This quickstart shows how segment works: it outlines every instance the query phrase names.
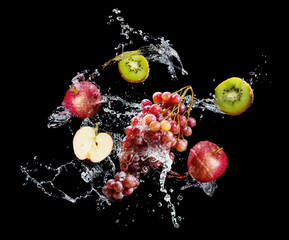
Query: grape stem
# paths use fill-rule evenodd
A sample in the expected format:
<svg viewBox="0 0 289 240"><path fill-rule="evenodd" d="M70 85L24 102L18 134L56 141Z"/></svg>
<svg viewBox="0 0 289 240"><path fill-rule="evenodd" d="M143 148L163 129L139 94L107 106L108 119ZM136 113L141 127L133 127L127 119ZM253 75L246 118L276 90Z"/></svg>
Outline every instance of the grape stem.
<svg viewBox="0 0 289 240"><path fill-rule="evenodd" d="M190 112L193 104L193 99L194 93L192 87L189 85L185 87L173 93L173 94L178 93L180 96L181 94L181 99L182 99L180 103L179 102L179 106L181 102L185 102L185 97L188 91L190 90L191 92L191 101L189 106L186 111L185 111L183 115L184 115L188 118L190 116ZM182 92L183 90L183 94Z"/></svg>
<svg viewBox="0 0 289 240"><path fill-rule="evenodd" d="M170 116L175 113L179 114L180 106L181 103L185 103L185 96L186 96L188 91L190 90L191 92L191 101L189 106L185 112L184 111L183 115L186 116L187 120L186 125L187 123L189 118L193 103L193 97L194 93L192 88L189 84L188 86L184 87L177 91L172 93L172 94L176 94L177 93L181 96L181 100L179 104L172 106L171 106L164 111L163 110L162 115L167 112L167 111L171 109L171 112L163 119L165 120ZM178 127L179 125L180 127L179 118L177 118L178 123ZM180 138L180 133L179 131L178 138L179 140ZM176 115L175 114L174 121L176 117Z"/></svg>

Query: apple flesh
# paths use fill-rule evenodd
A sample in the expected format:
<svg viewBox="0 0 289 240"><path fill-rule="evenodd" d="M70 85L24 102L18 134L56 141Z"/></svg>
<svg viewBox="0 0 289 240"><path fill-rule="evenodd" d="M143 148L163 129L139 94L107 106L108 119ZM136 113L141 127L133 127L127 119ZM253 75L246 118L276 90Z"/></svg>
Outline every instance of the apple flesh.
<svg viewBox="0 0 289 240"><path fill-rule="evenodd" d="M95 130L92 127L86 126L81 128L75 133L73 140L73 146L74 152L77 158L81 160L89 160L92 162L96 163L101 161L105 159L111 152L113 148L113 141L112 137L108 134L103 132L97 134Z"/></svg>
<svg viewBox="0 0 289 240"><path fill-rule="evenodd" d="M217 179L223 174L226 169L227 165L227 157L224 151L214 143L207 141L201 141L194 146L190 151L187 164L189 174L195 179L200 182L210 182Z"/></svg>
<svg viewBox="0 0 289 240"><path fill-rule="evenodd" d="M82 81L80 82L76 82L73 86L68 89L64 98L63 102L64 106L68 109L69 112L80 118L84 118L91 117L98 113L100 109L101 105L101 95L100 91L93 83L86 81Z"/></svg>

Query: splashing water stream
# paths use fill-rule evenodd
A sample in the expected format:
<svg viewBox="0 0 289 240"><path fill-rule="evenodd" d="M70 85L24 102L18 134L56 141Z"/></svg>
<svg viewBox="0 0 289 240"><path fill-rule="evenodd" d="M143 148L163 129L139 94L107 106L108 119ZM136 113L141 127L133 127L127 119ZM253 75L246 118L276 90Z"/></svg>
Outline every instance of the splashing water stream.
<svg viewBox="0 0 289 240"><path fill-rule="evenodd" d="M94 198L99 206L110 205L110 201L101 194L101 188L106 182L110 178L115 174L116 168L113 160L118 158L118 154L121 150L121 141L124 135L118 131L111 130L112 123L118 129L124 129L129 123L131 118L141 111L140 103L131 100L127 100L119 96L103 93L103 99L102 114L98 114L92 117L83 120L80 126L94 126L97 121L100 130L107 132L113 137L115 147L109 157L105 160L98 164L93 164L73 159L57 166L44 162L35 155L33 161L19 167L21 171L25 176L25 180L34 184L45 194L52 197L64 199L73 203L89 198ZM113 15L109 16L108 26L114 23L119 23L121 28L120 35L125 37L125 41L120 43L114 49L118 51L124 52L124 48L134 43L133 37L139 38L146 44L138 49L149 61L156 62L166 65L172 80L177 80L176 70L180 71L183 76L189 74L184 68L180 58L176 50L172 48L170 42L162 37L157 38L145 33L141 30L135 30L126 23L123 17L119 15L122 12L118 9L112 9ZM172 169L172 161L168 152L158 151L151 151L163 164L159 177L160 191L164 195L164 199L170 212L172 222L175 228L179 228L178 217L171 196L165 185L166 179L173 176L170 173ZM73 117L62 104L52 112L48 118L47 128L57 128L67 125L69 126ZM57 185L61 177L69 170L74 172L76 177L81 185L85 185L84 190L78 193L76 197L70 194ZM193 187L201 188L207 195L212 196L217 186L215 181L208 183L200 183L183 175L186 184L180 188L183 190ZM195 94L192 108L197 108L203 111L209 111L218 114L222 114L214 103L214 97L199 100ZM103 67L99 67L92 71L85 70L72 79L72 83L86 79L93 81L102 74ZM254 81L253 77L260 75L261 70L256 68L250 74L250 83ZM46 179L40 180L37 173L43 172ZM186 103L189 104L191 100L191 96L186 96ZM120 53L116 51L116 56Z"/></svg>

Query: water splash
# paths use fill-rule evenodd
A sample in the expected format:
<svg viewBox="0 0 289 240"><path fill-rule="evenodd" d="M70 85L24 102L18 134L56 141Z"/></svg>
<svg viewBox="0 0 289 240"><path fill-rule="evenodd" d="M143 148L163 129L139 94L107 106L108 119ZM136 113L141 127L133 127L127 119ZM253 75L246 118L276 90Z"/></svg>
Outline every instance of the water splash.
<svg viewBox="0 0 289 240"><path fill-rule="evenodd" d="M105 131L111 134L114 140L114 146L116 146L110 156L99 164L93 164L75 159L56 164L48 162L44 162L35 155L33 161L21 166L20 169L25 176L26 184L29 182L34 184L45 194L52 197L66 200L73 203L87 199L93 199L100 206L112 204L101 194L101 188L106 182L110 178L115 174L116 169L114 161L118 156L121 146L121 141L124 135L123 129L127 126L131 118L141 111L139 103L132 100L127 100L118 96L106 93L103 97L102 113L90 118L82 120L80 126L94 126L97 121L100 131ZM174 50L169 40L165 40L164 37L155 37L140 30L136 30L127 24L124 18L120 15L121 11L113 8L112 13L109 17L108 25L117 24L120 26L120 36L125 39L115 47L116 55L123 53L127 47L131 46L137 42L142 45L137 49L150 61L166 65L172 80L177 80L177 75L176 70L180 71L183 76L189 74L184 68L179 55L175 49ZM163 198L169 210L174 227L179 227L180 216L176 215L176 208L173 202L171 191L166 189L166 181L173 165L171 159L166 152L160 151L156 153L155 150L150 153L162 161L163 165L158 180ZM63 105L59 105L51 114L48 118L47 128L58 128L64 125L69 125L74 118ZM186 178L185 185L181 187L181 191L194 187L200 188L209 196L213 196L214 192L217 187L216 182L206 183L201 183L191 178ZM195 94L193 108L220 114L222 114L214 103L214 99L213 95L205 99L199 99ZM71 80L72 84L87 79L91 82L102 74L101 68L97 68L93 71L85 70ZM262 67L264 65L259 65L249 72L249 80L250 84L256 83L265 74ZM61 182L66 179L67 175L73 178L80 187L80 191L67 191ZM186 96L186 103L189 104L191 100L191 96ZM180 201L182 198L180 195L176 198ZM160 208L163 204L159 202L157 204ZM110 126L114 125L114 131Z"/></svg>
<svg viewBox="0 0 289 240"><path fill-rule="evenodd" d="M57 128L62 126L71 121L72 114L62 105L60 106L59 106L49 115L48 119L49 121L47 125L48 128Z"/></svg>
<svg viewBox="0 0 289 240"><path fill-rule="evenodd" d="M168 71L170 74L172 79L176 81L177 77L175 69L176 69L181 71L182 75L187 75L188 73L184 68L180 58L176 50L172 48L172 47L169 40L165 40L162 36L160 39L159 37L160 43L155 45L153 44L146 46L142 47L139 49L140 51L149 61L158 62L162 64L167 65ZM176 61L178 65L174 65L174 61Z"/></svg>
<svg viewBox="0 0 289 240"><path fill-rule="evenodd" d="M111 11L115 14L109 16L109 21L107 22L110 26L113 23L118 23L120 27L120 35L124 36L124 40L115 47L116 55L118 55L124 52L126 46L132 45L136 42L140 43L143 45L138 49L149 61L156 62L167 65L168 71L171 76L171 80L177 80L177 75L175 69L180 70L183 76L189 74L184 68L180 57L175 49L171 45L169 40L165 40L164 37L156 37L149 34L141 30L136 30L127 23L123 17L119 15L122 12L116 8ZM152 42L151 44L147 45L147 42ZM122 52L118 52L119 49Z"/></svg>
<svg viewBox="0 0 289 240"><path fill-rule="evenodd" d="M256 67L255 67L250 71L246 77L246 79L252 88L257 84L262 83L263 83L268 80L268 73L264 70L266 66L268 63L267 55L266 54L262 54L259 62ZM270 80L269 83L271 83Z"/></svg>
<svg viewBox="0 0 289 240"><path fill-rule="evenodd" d="M106 181L114 176L116 168L113 160L118 159L118 154L121 150L121 144L124 134L120 132L127 126L131 118L141 111L140 103L124 99L119 96L108 94L104 96L105 100L102 109L102 113L91 118L83 119L80 126L94 126L97 121L100 131L105 131L113 136L115 148L112 154L102 163L96 165L74 159L53 168L49 163L45 163L36 157L32 163L20 167L21 172L25 175L26 183L30 182L34 184L45 194L52 197L66 200L73 203L87 199L92 199L100 206L108 205L112 204L101 194L101 188L106 182ZM179 221L180 217L177 215L176 208L170 193L166 188L167 175L172 170L172 161L167 152L157 151L153 149L150 154L162 162L163 166L159 176L160 192L164 195L163 199L166 203L165 205L169 211L174 228L180 227ZM67 112L63 106L59 106L48 118L48 128L57 128L70 123L73 117ZM200 188L209 196L213 196L214 192L217 187L216 182L206 183L201 183L191 178L187 178L184 186L181 187L181 190L186 190L192 187ZM74 175L83 190L77 193L74 192L71 194L62 187L57 185L61 179L66 177L68 170L70 175ZM194 101L193 108L204 110L223 115L214 104L213 99L199 99L194 95ZM37 172L47 172L47 179L41 180L37 177ZM187 95L186 100L187 106L191 101L191 97ZM112 131L111 125L114 125L116 130Z"/></svg>
<svg viewBox="0 0 289 240"><path fill-rule="evenodd" d="M87 162L82 162L77 159L73 159L58 166L53 167L51 163L45 163L35 155L33 162L20 167L21 172L25 175L26 185L29 181L34 184L45 194L51 197L57 198L61 198L70 202L75 203L83 199L90 198L96 195L95 199L99 202L99 201L110 205L110 202L101 194L101 190L99 184L104 184L107 180L115 171L115 165L109 156L103 164L93 165ZM86 189L75 194L75 189L70 193L67 192L70 190L64 190L65 186L59 187L61 181L67 181L66 175L69 171L69 175L74 176L73 183L82 187L80 189ZM83 182L87 183L84 187Z"/></svg>
<svg viewBox="0 0 289 240"><path fill-rule="evenodd" d="M124 135L123 130L129 123L131 118L136 115L141 111L140 103L133 100L128 100L116 95L107 94L103 96L103 103L101 113L89 118L83 119L79 126L90 126L94 127L97 121L100 131L108 132L114 140L114 146L116 146L110 156L100 164L96 165L74 159L58 166L53 167L49 164L38 160L36 156L34 161L28 165L19 167L25 175L26 182L30 182L34 184L45 194L52 197L66 200L73 203L86 199L93 199L100 206L112 204L102 195L100 187L104 185L108 179L114 176L116 167L113 160L118 159L118 153L121 152L121 142ZM169 211L173 225L176 229L180 226L178 222L179 216L177 216L176 209L169 191L167 191L165 183L168 175L172 168L173 163L169 155L169 152L162 149L148 148L147 155L156 159L162 162L162 168L159 177L160 193L163 194L163 199L166 203L165 205ZM54 110L48 118L49 123L47 125L48 128L58 128L71 123L73 117L62 104ZM58 186L57 184L61 179L65 181L68 170L70 175L76 175L74 180L81 185L80 189L86 189L76 193L75 191L71 194L65 190L65 186ZM180 190L184 190L191 187L197 187L202 189L207 195L212 196L216 187L216 183L203 184L191 179ZM194 101L193 108L205 109L217 113L221 113L214 104L212 99L198 99L194 95ZM72 84L85 80L85 75L89 71L84 71L72 79ZM46 172L47 176L44 180L39 180L36 172ZM189 105L191 101L191 96L186 96L186 104ZM151 56L156 53L150 52ZM112 131L111 125L115 126ZM71 130L72 135L75 133Z"/></svg>
<svg viewBox="0 0 289 240"><path fill-rule="evenodd" d="M181 187L181 190L185 190L189 188L194 187L201 188L208 196L212 197L214 193L216 188L218 187L216 183L216 181L207 182L205 183L199 182L194 179L190 179L190 181L186 181L184 186Z"/></svg>

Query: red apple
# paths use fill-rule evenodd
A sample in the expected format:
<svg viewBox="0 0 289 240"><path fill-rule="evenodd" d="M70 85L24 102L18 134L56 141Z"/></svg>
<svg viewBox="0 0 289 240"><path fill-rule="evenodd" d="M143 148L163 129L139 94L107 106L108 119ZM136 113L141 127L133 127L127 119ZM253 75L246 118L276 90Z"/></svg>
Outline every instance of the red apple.
<svg viewBox="0 0 289 240"><path fill-rule="evenodd" d="M224 172L227 166L227 157L223 149L219 147L215 144L211 142L207 141L201 141L194 146L190 151L187 164L189 174L195 179L200 182L210 182L220 177Z"/></svg>
<svg viewBox="0 0 289 240"><path fill-rule="evenodd" d="M68 109L70 113L74 114L76 116L84 119L85 118L90 117L98 113L99 110L101 106L101 95L100 91L93 83L86 81L82 81L80 82L76 82L73 86L68 89L64 98L63 102L64 106Z"/></svg>

